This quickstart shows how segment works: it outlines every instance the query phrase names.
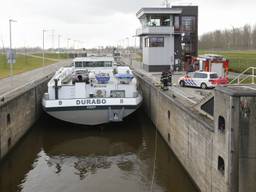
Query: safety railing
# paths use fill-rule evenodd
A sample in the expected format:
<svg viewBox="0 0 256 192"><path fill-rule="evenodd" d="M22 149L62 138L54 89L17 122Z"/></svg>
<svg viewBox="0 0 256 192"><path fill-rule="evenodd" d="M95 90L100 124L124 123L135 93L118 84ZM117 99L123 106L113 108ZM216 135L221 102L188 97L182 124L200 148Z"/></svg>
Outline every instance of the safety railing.
<svg viewBox="0 0 256 192"><path fill-rule="evenodd" d="M230 82L229 84L239 84L237 85L245 83L248 84L255 84L256 82L256 67L250 67L236 77L231 81Z"/></svg>

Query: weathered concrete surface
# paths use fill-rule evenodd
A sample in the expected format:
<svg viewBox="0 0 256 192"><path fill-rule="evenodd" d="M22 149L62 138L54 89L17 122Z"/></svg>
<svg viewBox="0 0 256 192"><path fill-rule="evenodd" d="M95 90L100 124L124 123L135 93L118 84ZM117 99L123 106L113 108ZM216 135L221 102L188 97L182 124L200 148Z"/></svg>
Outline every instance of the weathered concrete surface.
<svg viewBox="0 0 256 192"><path fill-rule="evenodd" d="M250 97L242 97L240 103L241 103L240 112L240 141L239 152L240 150L239 157L239 191L256 191L256 114L256 98Z"/></svg>
<svg viewBox="0 0 256 192"><path fill-rule="evenodd" d="M214 90L214 117L211 119L202 114L193 107L185 104L180 99L175 96L175 92L170 93L170 91L164 92L154 85L151 80L144 76L136 73L143 93L145 110L153 122L164 139L176 155L181 163L195 182L201 191L217 191L221 192L238 191L249 191L254 192L256 184L253 184L256 173L253 169L256 167L254 150L256 146L254 141L255 137L255 109L250 109L250 119L247 124L250 125L250 134L244 134L243 141L240 141L240 130L244 125L240 120L241 108L240 95L235 95L231 92L229 93L224 90ZM239 142L250 146L248 152L239 148ZM220 117L224 119L224 130L220 129L219 121ZM247 171L242 171L240 167L248 164ZM244 175L249 175L251 179L245 179ZM251 143L245 142L245 137L249 139ZM253 93L248 88L247 92ZM238 91L239 87L233 89ZM256 95L255 91L254 100Z"/></svg>
<svg viewBox="0 0 256 192"><path fill-rule="evenodd" d="M128 62L126 58L122 58L123 63L131 63L136 75L140 82L144 98L144 106L147 113L165 140L176 155L191 177L202 191L237 192L235 191L245 192L256 192L256 107L256 85L246 85L221 87L217 88L208 95L203 94L204 98L198 102L189 89L185 90L179 87L170 88L169 91L163 92L156 86L154 74L142 71L140 62L136 61ZM212 116L204 113L201 109L202 104L212 97L214 95L214 115ZM221 130L219 124L220 117L224 119L225 130Z"/></svg>
<svg viewBox="0 0 256 192"><path fill-rule="evenodd" d="M43 95L47 89L47 83L53 74L59 67L65 66L71 61L66 61L59 63L55 64L42 68L38 69L6 79L0 80L0 160L4 157L22 137L38 118L41 112L41 100ZM11 86L10 81L13 81Z"/></svg>
<svg viewBox="0 0 256 192"><path fill-rule="evenodd" d="M203 117L196 116L191 109L186 108L180 103L173 98L170 97L152 85L142 79L139 78L140 85L142 89L145 104L144 107L151 119L158 129L163 138L168 144L182 164L202 191L211 191L211 177L213 144L213 135L212 133L214 129L212 120L208 124L203 122Z"/></svg>
<svg viewBox="0 0 256 192"><path fill-rule="evenodd" d="M215 130L213 136L213 144L212 167L213 167L212 174L212 187L213 191L237 191L237 176L238 176L236 164L237 156L237 145L236 147L237 142L236 140L239 123L239 117L236 116L239 115L239 101L238 103L239 98L231 98L230 96L216 91L215 94L215 107L214 116ZM225 120L225 130L221 131L217 128L219 127L218 123L218 119L221 115ZM222 172L218 170L218 157L223 158L225 165L225 170Z"/></svg>

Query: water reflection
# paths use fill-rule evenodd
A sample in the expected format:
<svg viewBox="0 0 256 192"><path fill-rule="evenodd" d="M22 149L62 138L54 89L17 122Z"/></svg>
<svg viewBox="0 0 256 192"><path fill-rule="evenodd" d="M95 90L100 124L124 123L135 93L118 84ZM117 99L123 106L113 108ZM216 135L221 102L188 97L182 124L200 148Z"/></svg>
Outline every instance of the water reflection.
<svg viewBox="0 0 256 192"><path fill-rule="evenodd" d="M160 136L158 135L155 181L152 181L154 150L155 130L152 124L140 110L138 113L128 118L124 123L116 124L111 124L95 127L88 127L69 124L58 121L47 116L43 116L34 127L6 159L0 164L0 191L8 192L21 191L31 192L50 191L54 192L65 191L127 191L149 191L152 185L153 191L196 191L195 187Z"/></svg>

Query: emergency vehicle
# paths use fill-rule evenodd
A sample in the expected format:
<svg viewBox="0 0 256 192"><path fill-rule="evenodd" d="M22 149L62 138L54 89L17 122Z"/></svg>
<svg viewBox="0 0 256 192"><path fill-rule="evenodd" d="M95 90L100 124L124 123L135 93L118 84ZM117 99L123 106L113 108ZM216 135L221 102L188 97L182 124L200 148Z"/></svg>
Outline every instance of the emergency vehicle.
<svg viewBox="0 0 256 192"><path fill-rule="evenodd" d="M223 56L214 54L204 54L206 55L201 55L198 57L193 57L192 60L192 65L193 65L195 70L197 70L209 72L213 72L217 73L219 77L228 77L229 65L229 60L225 59Z"/></svg>
<svg viewBox="0 0 256 192"><path fill-rule="evenodd" d="M219 85L224 85L228 84L228 78L219 77L217 73L215 72L196 71L196 72L189 73L184 76L180 78L178 82L181 87L189 86L190 87L201 87L202 89L213 88Z"/></svg>

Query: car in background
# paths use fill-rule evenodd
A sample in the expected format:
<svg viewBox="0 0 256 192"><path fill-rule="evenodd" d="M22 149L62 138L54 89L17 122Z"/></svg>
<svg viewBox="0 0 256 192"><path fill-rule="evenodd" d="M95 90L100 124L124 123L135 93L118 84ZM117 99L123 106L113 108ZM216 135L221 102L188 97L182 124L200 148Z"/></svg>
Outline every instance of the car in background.
<svg viewBox="0 0 256 192"><path fill-rule="evenodd" d="M227 85L229 81L228 82L228 78L220 77L219 77L217 73L213 72L197 71L195 72L189 73L184 76L180 78L178 82L181 87L186 87L184 86L193 87L199 87L203 89L212 88L213 88L219 85Z"/></svg>

